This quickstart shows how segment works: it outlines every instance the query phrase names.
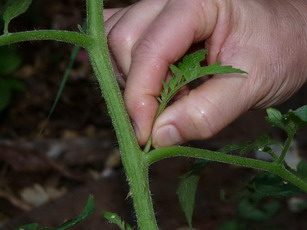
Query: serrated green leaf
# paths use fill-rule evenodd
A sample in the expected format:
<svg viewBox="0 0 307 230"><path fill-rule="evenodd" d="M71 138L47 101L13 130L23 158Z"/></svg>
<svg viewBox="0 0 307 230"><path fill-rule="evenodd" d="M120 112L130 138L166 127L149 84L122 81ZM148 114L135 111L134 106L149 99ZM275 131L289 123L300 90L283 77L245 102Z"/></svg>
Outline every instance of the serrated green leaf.
<svg viewBox="0 0 307 230"><path fill-rule="evenodd" d="M193 164L190 171L180 177L179 187L178 185L177 193L181 207L183 210L188 223L188 224L191 230L192 226L192 220L196 193L199 180L202 172L204 168L209 162L205 160L196 160Z"/></svg>
<svg viewBox="0 0 307 230"><path fill-rule="evenodd" d="M217 63L205 67L201 67L201 68L198 73L198 75L202 76L207 75L227 74L234 73L246 74L246 72L239 69L234 68L231 66L222 66L221 63L217 62Z"/></svg>
<svg viewBox="0 0 307 230"><path fill-rule="evenodd" d="M207 52L206 50L200 50L196 52L188 55L183 58L182 62L180 62L176 65L171 65L170 68L173 74L171 80L163 85L163 89L160 95L161 103L163 107L167 105L167 104L172 98L174 96L178 93L180 89L194 80L203 76L208 75L220 74L237 73L247 73L241 70L233 68L230 66L221 66L221 63L216 63L212 65L204 67L201 66L201 62L205 60ZM159 111L163 111L164 108L158 110Z"/></svg>
<svg viewBox="0 0 307 230"><path fill-rule="evenodd" d="M94 203L94 199L92 195L90 195L84 208L80 215L75 218L72 219L67 221L61 225L57 227L57 230L65 230L71 228L76 225L89 216L94 213L95 207Z"/></svg>
<svg viewBox="0 0 307 230"><path fill-rule="evenodd" d="M170 67L173 72L173 76L170 81L166 83L162 82L163 86L163 89L160 94L159 99L156 100L161 103L160 104L158 109L155 115L155 119L164 111L168 104L171 100L184 86L197 79L204 76L209 74L232 73L244 73L246 72L230 67L232 66L223 66L219 63L214 65L205 67L201 67L201 62L206 59L207 50L200 50L196 52L185 56L182 61L178 63L176 68L176 65L171 65ZM151 138L149 138L145 148L146 152L149 149L148 146L151 146Z"/></svg>
<svg viewBox="0 0 307 230"><path fill-rule="evenodd" d="M170 69L172 72L174 77L172 79L176 78L177 79L182 79L183 75L182 71L176 66L174 65L170 65Z"/></svg>
<svg viewBox="0 0 307 230"><path fill-rule="evenodd" d="M106 211L103 211L103 215L105 219L107 219L110 223L115 224L122 230L132 230L132 227L124 221L115 213L110 212Z"/></svg>
<svg viewBox="0 0 307 230"><path fill-rule="evenodd" d="M36 224L30 224L24 225L15 229L16 230L38 230L39 225L35 223Z"/></svg>
<svg viewBox="0 0 307 230"><path fill-rule="evenodd" d="M223 66L219 63L209 66L201 67L201 61L205 60L205 56L208 52L205 50L200 50L196 52L189 55L187 55L183 58L182 62L178 63L178 65L171 65L170 67L173 73L173 76L169 82L165 83L163 81L163 89L160 94L159 101L161 101L159 109L157 111L156 117L160 115L160 114L165 108L170 101L183 87L191 82L196 79L209 74L232 73L244 73L246 72L236 69L235 69L230 66Z"/></svg>
<svg viewBox="0 0 307 230"><path fill-rule="evenodd" d="M32 2L32 0L15 0L11 2L6 9L3 15L3 19L5 24L4 27L4 33L7 34L8 34L8 26L11 20L22 14L27 11Z"/></svg>

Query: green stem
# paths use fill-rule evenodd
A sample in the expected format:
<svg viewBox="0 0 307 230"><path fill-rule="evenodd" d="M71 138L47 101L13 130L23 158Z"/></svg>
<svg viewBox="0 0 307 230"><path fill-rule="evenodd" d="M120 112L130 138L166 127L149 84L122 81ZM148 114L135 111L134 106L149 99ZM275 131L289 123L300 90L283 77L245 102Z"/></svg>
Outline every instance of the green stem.
<svg viewBox="0 0 307 230"><path fill-rule="evenodd" d="M38 30L36 31L30 31L14 33L10 33L5 35L0 36L0 46L7 45L20 42L36 40L54 40L68 43L72 44L86 48L90 47L92 40L88 35L79 33L77 32L66 31L50 30Z"/></svg>
<svg viewBox="0 0 307 230"><path fill-rule="evenodd" d="M283 163L285 158L290 146L294 136L294 134L288 134L288 136L282 151L279 157L276 161L276 163L281 164Z"/></svg>
<svg viewBox="0 0 307 230"><path fill-rule="evenodd" d="M307 183L302 180L286 169L285 169L283 165L273 162L268 162L237 156L229 155L217 152L206 150L192 148L186 147L175 146L171 147L168 147L154 150L146 154L149 165L154 163L160 160L172 157L177 157L181 156L205 159L211 161L220 162L230 164L262 170L270 172L279 176L288 181L292 183L306 192L307 192Z"/></svg>
<svg viewBox="0 0 307 230"><path fill-rule="evenodd" d="M142 230L154 230L158 229L155 217L150 193L148 175L148 166L145 154L141 151L135 136L129 117L125 108L121 93L116 80L112 67L109 54L108 46L103 23L103 8L101 0L87 0L88 20L88 30L89 34L94 40L91 47L88 50L91 61L109 112L115 129L118 140L123 164L130 188L130 192L132 196L138 224L138 228Z"/></svg>

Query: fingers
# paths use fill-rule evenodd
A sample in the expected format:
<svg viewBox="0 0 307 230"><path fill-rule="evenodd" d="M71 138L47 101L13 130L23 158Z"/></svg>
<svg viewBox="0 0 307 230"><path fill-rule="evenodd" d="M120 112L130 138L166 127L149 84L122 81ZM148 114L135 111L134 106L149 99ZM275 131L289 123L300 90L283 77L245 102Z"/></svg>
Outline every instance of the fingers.
<svg viewBox="0 0 307 230"><path fill-rule="evenodd" d="M150 0L144 0L146 1L141 1L119 12L107 21L106 25L108 34L108 38L111 51L118 65L121 69L123 73L127 76L130 68L131 62L131 55L132 49L136 42L141 38L143 34L151 23L157 16L160 12L164 5L165 0L160 0L156 3Z"/></svg>
<svg viewBox="0 0 307 230"><path fill-rule="evenodd" d="M166 5L153 22L152 21L142 36L133 47L131 53L132 57L127 80L125 94L125 100L128 111L135 125L136 132L140 145L145 144L151 132L153 120L158 105L156 99L160 92L162 87L161 81L164 80L168 72L168 66L178 60L188 49L193 43L202 40L210 35L216 22L216 14L215 7L212 6L213 12L206 14L206 18L204 18L204 12L201 5L194 5L191 8L191 4L199 3L204 1L196 1L192 3L189 1L181 1L177 0L175 5L173 1ZM207 23L199 23L201 21ZM211 32L208 28L212 28Z"/></svg>
<svg viewBox="0 0 307 230"><path fill-rule="evenodd" d="M114 8L112 9L105 9L103 13L104 13L104 21L106 21L115 14L122 9L118 8Z"/></svg>
<svg viewBox="0 0 307 230"><path fill-rule="evenodd" d="M230 123L242 113L249 109L249 98L245 96L244 90L247 80L247 76L234 74L229 75L224 75L216 76L190 92L190 94L168 107L158 118L153 128L153 145L156 147L162 147L181 143L192 140L208 139Z"/></svg>

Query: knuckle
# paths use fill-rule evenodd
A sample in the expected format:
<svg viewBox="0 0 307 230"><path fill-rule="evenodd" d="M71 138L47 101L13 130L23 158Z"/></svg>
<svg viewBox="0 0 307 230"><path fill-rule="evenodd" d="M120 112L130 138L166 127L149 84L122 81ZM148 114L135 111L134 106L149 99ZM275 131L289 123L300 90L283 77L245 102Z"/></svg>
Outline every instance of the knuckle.
<svg viewBox="0 0 307 230"><path fill-rule="evenodd" d="M133 35L134 34L130 32L132 31L127 30L127 29L115 26L109 33L108 36L108 42L111 49L125 49L123 50L131 49L135 39Z"/></svg>
<svg viewBox="0 0 307 230"><path fill-rule="evenodd" d="M189 108L187 110L187 114L191 129L192 130L194 130L194 135L201 139L207 139L215 135L217 132L213 124L211 115L209 111L211 111L209 109L205 109L201 106L199 102L199 98L196 100L191 100Z"/></svg>

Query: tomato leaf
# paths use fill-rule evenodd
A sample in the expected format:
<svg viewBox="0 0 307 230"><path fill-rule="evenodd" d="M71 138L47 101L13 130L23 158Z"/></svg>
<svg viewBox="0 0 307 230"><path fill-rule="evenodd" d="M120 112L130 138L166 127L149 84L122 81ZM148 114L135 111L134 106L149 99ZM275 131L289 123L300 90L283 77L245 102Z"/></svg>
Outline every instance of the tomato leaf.
<svg viewBox="0 0 307 230"><path fill-rule="evenodd" d="M275 197L282 197L296 195L303 192L302 190L278 176L267 172L261 172L251 181L250 181L246 187L252 192L254 192L264 195L262 196Z"/></svg>
<svg viewBox="0 0 307 230"><path fill-rule="evenodd" d="M293 111L294 110L290 110L285 114L281 114L281 112L276 109L272 108L268 108L267 111L267 115L266 120L273 126L278 127L285 131L288 135L288 136L292 136L300 129L304 127L307 123L307 105L305 105Z"/></svg>
<svg viewBox="0 0 307 230"><path fill-rule="evenodd" d="M227 154L228 153L236 153L240 155L243 155L249 152L254 151L260 151L269 153L272 157L273 152L270 146L275 145L280 145L280 143L275 141L270 140L270 135L266 134L264 134L258 138L254 141L249 141L242 143L226 145L217 151Z"/></svg>
<svg viewBox="0 0 307 230"><path fill-rule="evenodd" d="M67 221L58 227L57 226L57 230L65 230L71 228L82 221L83 220L89 216L94 213L95 207L94 203L94 199L92 195L90 195L84 208L80 215L75 218L72 219Z"/></svg>
<svg viewBox="0 0 307 230"><path fill-rule="evenodd" d="M247 72L237 69L236 69L231 66L222 66L221 63L216 63L212 65L206 66L205 67L201 66L201 62L205 60L207 52L206 50L200 50L196 52L189 55L187 55L183 58L182 62L180 62L176 65L171 65L170 68L173 74L173 77L167 83L163 83L163 89L158 100L162 102L163 104L167 104L178 91L183 87L193 81L197 79L206 75L224 74L235 73L245 73Z"/></svg>
<svg viewBox="0 0 307 230"><path fill-rule="evenodd" d="M246 219L257 221L264 221L269 219L273 217L277 212L280 209L281 205L278 201L271 201L262 205L258 207L258 201L254 202L252 199L246 198L241 201L238 207L238 214L242 217Z"/></svg>
<svg viewBox="0 0 307 230"><path fill-rule="evenodd" d="M192 227L192 220L196 193L199 180L202 172L204 168L209 162L205 160L196 160L193 164L191 170L182 176L180 178L179 187L178 185L177 193L179 200L181 206L187 220L190 230Z"/></svg>
<svg viewBox="0 0 307 230"><path fill-rule="evenodd" d="M4 24L4 34L8 34L8 27L11 20L17 17L27 11L32 2L32 0L14 0L13 2L12 0L4 12L3 16Z"/></svg>

